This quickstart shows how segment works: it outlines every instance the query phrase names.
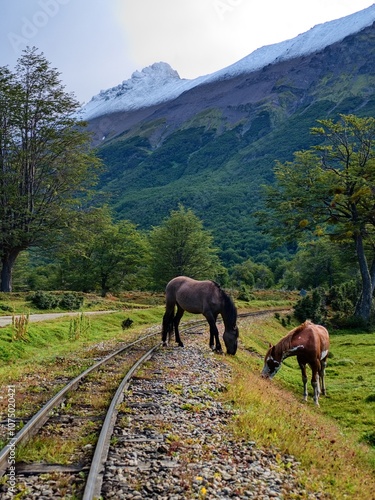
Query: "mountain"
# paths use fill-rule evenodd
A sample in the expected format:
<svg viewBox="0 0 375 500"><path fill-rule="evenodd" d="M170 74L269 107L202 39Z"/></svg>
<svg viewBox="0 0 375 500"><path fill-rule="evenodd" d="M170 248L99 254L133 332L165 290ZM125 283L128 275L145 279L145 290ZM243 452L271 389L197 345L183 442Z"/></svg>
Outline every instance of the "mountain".
<svg viewBox="0 0 375 500"><path fill-rule="evenodd" d="M210 75L200 77L192 80L180 79L179 74L166 63L162 62L156 63L139 71L135 71L130 79L117 86L101 92L82 108L81 113L82 119L89 120L95 117L119 111L129 111L146 107L171 100L185 92L199 85L219 80L231 78L244 73L249 73L275 63L314 53L355 33L372 24L375 20L375 3L373 5L359 12L340 19L318 25L307 32L287 41L262 47L234 64Z"/></svg>
<svg viewBox="0 0 375 500"><path fill-rule="evenodd" d="M193 80L181 80L176 72L165 63L157 63L133 75L131 79L94 97L82 110L82 116L88 120L94 143L106 168L100 180L100 190L107 195L119 218L129 219L146 229L157 224L181 203L195 212L212 231L224 262L229 265L250 257L265 261L275 254L255 223L253 212L262 206L261 185L272 181L275 161L291 161L294 151L308 148L314 140L309 132L317 119L328 118L336 119L340 113L375 117L375 5L367 9L347 17L317 26L293 39L259 49L240 61L218 72Z"/></svg>

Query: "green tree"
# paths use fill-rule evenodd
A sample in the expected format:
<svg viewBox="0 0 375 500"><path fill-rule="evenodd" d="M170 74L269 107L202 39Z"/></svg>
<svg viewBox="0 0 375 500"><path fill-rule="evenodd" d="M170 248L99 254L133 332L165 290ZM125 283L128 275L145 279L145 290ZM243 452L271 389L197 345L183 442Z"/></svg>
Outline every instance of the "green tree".
<svg viewBox="0 0 375 500"><path fill-rule="evenodd" d="M329 288L333 286L356 276L357 272L352 253L348 244L334 245L326 238L321 238L300 244L297 252L291 260L287 263L281 283L281 284L289 289L312 289L320 287Z"/></svg>
<svg viewBox="0 0 375 500"><path fill-rule="evenodd" d="M83 125L73 116L81 104L70 94L66 93L59 79L59 74L36 48L27 48L18 60L18 63L13 73L6 67L0 67L0 257L1 261L0 290L6 292L12 290L12 272L15 261L21 252L33 246L40 246L51 240L53 234L68 224L72 216L72 210L81 203L84 189L89 184L99 163L90 147L90 138Z"/></svg>
<svg viewBox="0 0 375 500"><path fill-rule="evenodd" d="M268 229L280 238L292 240L301 239L301 235L308 232L314 237L327 235L332 242L350 242L355 251L362 284L361 293L356 306L355 315L368 322L371 314L372 296L375 283L375 118L361 118L351 115L341 115L337 123L330 120L319 120L320 126L312 129L312 133L321 137L323 143L308 150L295 153L294 162L278 163L275 169L276 183L267 189L266 204L268 211L259 220L268 222Z"/></svg>
<svg viewBox="0 0 375 500"><path fill-rule="evenodd" d="M218 249L213 246L213 238L210 232L204 229L202 221L190 210L180 205L178 210L172 211L169 217L165 219L161 225L153 228L150 234L151 254L151 273L154 284L158 289L165 287L166 283L176 276L185 275L197 279L213 279L224 273L224 269L220 262L218 255Z"/></svg>
<svg viewBox="0 0 375 500"><path fill-rule="evenodd" d="M260 289L264 289L271 288L274 284L274 277L272 272L265 264L253 262L250 258L244 262L233 267L232 277L238 285L243 284L252 287Z"/></svg>
<svg viewBox="0 0 375 500"><path fill-rule="evenodd" d="M80 222L73 227L65 236L65 240L59 248L59 258L64 269L64 287L72 288L86 292L99 290L103 298L108 292L134 288L132 287L142 288L145 283L145 277L149 254L147 238L139 232L134 224L126 220L113 222L109 207L102 207L80 214Z"/></svg>
<svg viewBox="0 0 375 500"><path fill-rule="evenodd" d="M100 282L101 295L104 297L110 290L128 289L140 282L140 274L144 271L148 253L148 249L146 239L137 230L135 225L128 221L121 221L107 227L95 240L92 255L93 273Z"/></svg>

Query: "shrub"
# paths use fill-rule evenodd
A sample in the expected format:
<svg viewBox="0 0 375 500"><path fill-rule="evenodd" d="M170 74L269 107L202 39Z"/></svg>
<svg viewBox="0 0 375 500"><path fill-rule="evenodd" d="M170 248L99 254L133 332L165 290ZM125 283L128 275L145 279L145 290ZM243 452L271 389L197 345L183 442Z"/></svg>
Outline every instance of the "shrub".
<svg viewBox="0 0 375 500"><path fill-rule="evenodd" d="M33 305L39 309L44 310L54 309L58 307L68 310L74 310L78 309L82 306L83 302L83 296L77 293L72 292L68 292L58 295L50 292L38 291L33 293L29 298Z"/></svg>
<svg viewBox="0 0 375 500"><path fill-rule="evenodd" d="M0 310L1 310L5 312L13 312L14 310L12 306L9 306L5 304L0 304Z"/></svg>
<svg viewBox="0 0 375 500"><path fill-rule="evenodd" d="M37 291L30 296L30 300L35 307L42 310L53 309L57 307L59 302L59 298L55 295L49 292Z"/></svg>
<svg viewBox="0 0 375 500"><path fill-rule="evenodd" d="M326 297L325 293L323 289L315 289L297 302L297 303L294 307L294 312L295 316L299 321L303 322L309 319L310 320L317 324L324 323L326 320L327 315L326 306Z"/></svg>
<svg viewBox="0 0 375 500"><path fill-rule="evenodd" d="M122 330L123 330L127 329L131 327L133 323L133 320L129 318L126 319L121 322Z"/></svg>
<svg viewBox="0 0 375 500"><path fill-rule="evenodd" d="M250 287L249 287L245 285L241 284L240 290L239 290L237 299L241 300L249 302L255 298L251 291Z"/></svg>
<svg viewBox="0 0 375 500"><path fill-rule="evenodd" d="M339 285L332 286L329 291L327 297L327 304L331 306L332 310L345 314L347 316L353 315L355 307L355 305L360 294L360 290L359 283L355 281L349 281L351 282L346 282Z"/></svg>
<svg viewBox="0 0 375 500"><path fill-rule="evenodd" d="M83 302L83 298L84 297L79 294L71 292L67 293L64 293L61 297L59 301L59 305L62 309L71 310L79 309L82 306Z"/></svg>

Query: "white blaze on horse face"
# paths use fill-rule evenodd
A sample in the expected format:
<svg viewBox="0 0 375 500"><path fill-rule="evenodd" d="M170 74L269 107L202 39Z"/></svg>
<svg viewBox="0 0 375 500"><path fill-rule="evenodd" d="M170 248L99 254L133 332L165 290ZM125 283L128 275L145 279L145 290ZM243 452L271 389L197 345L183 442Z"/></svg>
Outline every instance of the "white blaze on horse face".
<svg viewBox="0 0 375 500"><path fill-rule="evenodd" d="M262 371L262 375L263 377L272 379L276 374L279 370L281 366L281 362L276 361L271 355L266 358L264 366Z"/></svg>
<svg viewBox="0 0 375 500"><path fill-rule="evenodd" d="M328 350L323 350L325 351L322 351L320 358L321 360L325 358L328 354Z"/></svg>

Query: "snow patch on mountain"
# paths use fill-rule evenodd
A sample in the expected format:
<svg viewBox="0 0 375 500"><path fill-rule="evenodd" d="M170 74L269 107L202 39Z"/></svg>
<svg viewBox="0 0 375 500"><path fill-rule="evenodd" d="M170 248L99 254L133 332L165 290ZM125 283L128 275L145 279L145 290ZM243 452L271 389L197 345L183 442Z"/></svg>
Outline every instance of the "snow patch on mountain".
<svg viewBox="0 0 375 500"><path fill-rule="evenodd" d="M129 80L125 80L118 86L102 91L91 99L80 111L80 118L85 120L119 111L129 111L144 108L174 99L186 91L201 84L231 78L240 74L253 72L271 64L313 53L342 40L349 35L356 33L369 26L375 21L375 3L373 5L361 11L336 20L317 25L308 31L292 39L259 48L241 60L217 72L191 80L180 78L177 72L171 68L169 64L163 62L155 63L141 71L135 71Z"/></svg>

